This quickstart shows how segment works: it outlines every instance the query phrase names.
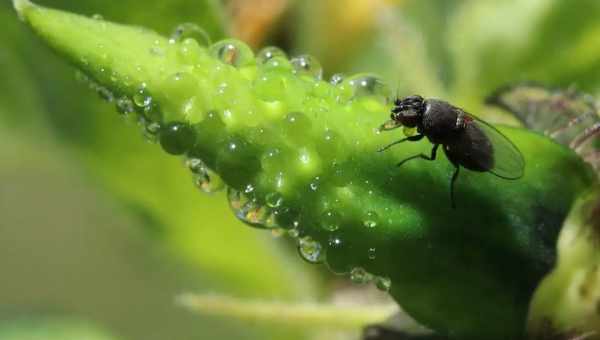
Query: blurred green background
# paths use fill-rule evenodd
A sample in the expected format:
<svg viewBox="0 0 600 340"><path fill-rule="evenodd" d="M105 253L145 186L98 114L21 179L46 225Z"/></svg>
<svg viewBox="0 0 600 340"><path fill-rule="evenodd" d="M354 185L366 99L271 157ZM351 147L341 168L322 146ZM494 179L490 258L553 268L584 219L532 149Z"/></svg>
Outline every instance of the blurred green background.
<svg viewBox="0 0 600 340"><path fill-rule="evenodd" d="M316 330L246 322L194 314L175 304L176 295L183 292L213 292L244 298L297 302L327 300L339 282L322 268L302 263L291 243L241 225L229 211L224 194L204 195L195 188L180 159L168 156L143 138L137 125L120 119L113 108L75 78L75 71L48 50L17 19L8 0L0 4L0 240L0 339L80 339L84 333L91 339L303 339L324 336ZM596 0L394 0L226 0L127 0L119 1L85 0L43 0L41 4L87 15L100 14L107 20L146 26L166 35L180 22L197 22L216 40L227 35L241 38L256 49L273 43L293 54L310 53L316 56L325 67L325 75L369 71L381 74L400 95L415 93L443 97L485 115L482 99L496 88L512 81L533 80L556 86L573 86L597 94L600 83L600 2ZM510 122L504 117L490 114L489 119Z"/></svg>

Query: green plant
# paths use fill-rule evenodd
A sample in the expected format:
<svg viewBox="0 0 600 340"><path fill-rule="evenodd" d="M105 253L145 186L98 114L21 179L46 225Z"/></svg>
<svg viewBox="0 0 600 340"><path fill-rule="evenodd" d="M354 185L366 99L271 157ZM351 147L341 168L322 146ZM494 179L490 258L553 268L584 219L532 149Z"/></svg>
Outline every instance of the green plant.
<svg viewBox="0 0 600 340"><path fill-rule="evenodd" d="M437 331L457 337L484 336L491 339L521 336L531 295L543 275L551 268L556 237L574 199L597 180L589 168L571 151L527 130L502 127L502 131L520 147L527 159L526 177L513 183L484 174L468 174L457 183L458 211L450 209L447 184L450 168L447 162L416 163L399 170L394 167L395 161L423 150L418 144L380 154L373 151L399 137L393 134L377 133L376 128L387 116L389 91L382 80L370 74L359 74L332 85L321 80L322 69L316 59L306 56L289 60L279 49L266 49L255 56L247 46L237 40L226 40L207 46L199 39L181 37L173 42L152 32L38 7L26 1L15 1L20 14L46 42L82 70L102 97L115 103L122 114L142 120L148 138L157 138L167 153L187 155L187 163L201 185L210 191L221 187L221 180L227 185L230 203L237 217L254 226L265 228L282 228L297 239L301 256L310 262L325 262L334 273L350 273L352 281L363 282L373 278L419 321Z"/></svg>

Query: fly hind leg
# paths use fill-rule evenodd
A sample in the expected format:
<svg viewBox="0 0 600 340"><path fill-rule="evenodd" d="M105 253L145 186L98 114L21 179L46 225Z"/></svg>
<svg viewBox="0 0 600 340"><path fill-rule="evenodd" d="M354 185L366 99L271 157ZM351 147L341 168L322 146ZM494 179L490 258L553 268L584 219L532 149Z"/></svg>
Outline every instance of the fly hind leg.
<svg viewBox="0 0 600 340"><path fill-rule="evenodd" d="M450 192L451 204L453 209L456 209L455 198L455 193L454 186L455 188L455 183L458 177L460 169L460 166L456 165L455 166L455 170L452 176L450 184Z"/></svg>

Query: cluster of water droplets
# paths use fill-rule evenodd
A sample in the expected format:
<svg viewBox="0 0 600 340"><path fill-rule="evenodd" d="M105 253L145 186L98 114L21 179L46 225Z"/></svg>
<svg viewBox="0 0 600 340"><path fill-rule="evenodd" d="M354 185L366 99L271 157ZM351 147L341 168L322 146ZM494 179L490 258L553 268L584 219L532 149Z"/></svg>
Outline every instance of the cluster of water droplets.
<svg viewBox="0 0 600 340"><path fill-rule="evenodd" d="M166 57L172 48L181 62L189 66L186 70L170 75L166 74L169 101L183 104L176 107L160 106L145 83L139 84L132 95L118 95L82 76L103 99L114 104L121 115L138 122L148 140L159 142L163 149L170 154L183 156L195 184L202 192L213 193L227 188L227 200L236 217L250 226L272 230L275 235L287 234L296 240L299 255L309 263L327 263L327 252L344 248L344 217L339 209L332 207L325 209L314 219L317 225L305 226L301 212L296 210L298 203L290 203L285 193L291 190L304 190L315 197L333 187L345 187L352 179L351 167L347 165L347 142L335 131L314 126L312 117L327 113L327 105L322 102L331 98L340 106L348 102L385 102L389 96L388 89L380 78L369 73L350 76L336 74L323 82L323 68L315 56L301 55L290 58L278 47L266 47L256 54L245 44L237 40L229 39L212 43L209 35L199 26L187 22L176 27L166 45L157 43L149 50L154 57ZM278 131L286 141L281 147L272 145L260 148L260 158L246 149L245 143L224 132L218 137L228 141L212 160L205 160L203 152L196 152L202 139L201 133L217 133L236 120L249 125L256 123L253 115L256 110L277 123ZM349 275L353 282L361 284L372 282L382 290L390 290L390 279L369 274L363 267L356 266L339 272ZM250 182L244 185L231 185L231 171L241 172L255 162L268 179L262 182ZM236 90L241 81L229 79L237 75L232 69L237 69L245 82L249 81L253 93L262 105L258 109L248 107L256 104L243 98L245 92ZM362 215L362 228L375 229L381 223L378 213L368 209ZM377 259L377 249L369 246L364 257L372 261ZM319 228L318 235L329 235L328 241L322 242L310 233L311 228ZM317 145L308 143L307 134L320 133ZM221 62L212 70L207 69L207 58L213 58ZM112 73L111 82L125 81L124 77ZM210 95L201 95L203 91L212 91ZM242 173L234 178L244 179Z"/></svg>

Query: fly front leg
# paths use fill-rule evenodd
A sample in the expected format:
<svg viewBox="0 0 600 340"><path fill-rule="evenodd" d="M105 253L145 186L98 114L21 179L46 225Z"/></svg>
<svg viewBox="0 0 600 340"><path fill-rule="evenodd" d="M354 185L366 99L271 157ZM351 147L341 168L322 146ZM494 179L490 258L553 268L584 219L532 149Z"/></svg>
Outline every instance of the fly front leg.
<svg viewBox="0 0 600 340"><path fill-rule="evenodd" d="M415 142L415 141L419 141L425 137L425 135L421 134L418 135L410 136L394 142L378 150L378 152L382 152L390 148L395 145L408 141Z"/></svg>

